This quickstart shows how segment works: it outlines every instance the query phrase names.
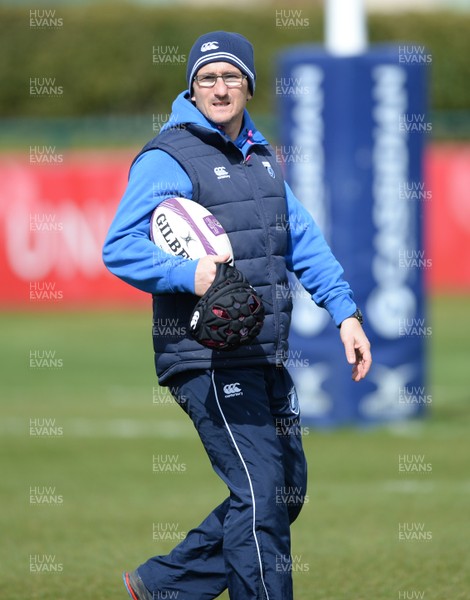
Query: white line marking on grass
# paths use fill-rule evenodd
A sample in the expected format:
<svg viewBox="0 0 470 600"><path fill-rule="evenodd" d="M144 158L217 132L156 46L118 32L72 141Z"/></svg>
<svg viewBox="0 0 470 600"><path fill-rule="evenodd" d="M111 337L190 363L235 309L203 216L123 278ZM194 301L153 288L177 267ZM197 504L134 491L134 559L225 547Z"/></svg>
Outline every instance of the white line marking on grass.
<svg viewBox="0 0 470 600"><path fill-rule="evenodd" d="M391 434L398 437L415 438L421 437L425 431L424 424L416 422L400 422L398 423L393 423L386 426L385 429Z"/></svg>
<svg viewBox="0 0 470 600"><path fill-rule="evenodd" d="M64 435L70 434L79 437L105 437L124 438L157 437L170 438L189 437L186 428L182 426L181 421L173 421L169 420L161 421L156 419L155 421L130 419L112 419L99 421L80 418L64 421ZM192 434L192 428L188 431Z"/></svg>
<svg viewBox="0 0 470 600"><path fill-rule="evenodd" d="M425 493L425 494L433 492L435 489L434 483L413 480L407 481L392 480L383 482L380 487L387 492L408 494L421 493Z"/></svg>
<svg viewBox="0 0 470 600"><path fill-rule="evenodd" d="M61 439L69 437L78 438L122 438L133 439L145 437L173 439L178 438L189 438L194 436L193 426L189 421L187 425L180 420L163 420L159 419L151 420L138 419L74 418L62 418L58 416L54 418L56 426L62 429ZM47 433L47 427L42 435L30 436L28 418L6 417L0 421L0 435L25 437L30 439L55 437Z"/></svg>

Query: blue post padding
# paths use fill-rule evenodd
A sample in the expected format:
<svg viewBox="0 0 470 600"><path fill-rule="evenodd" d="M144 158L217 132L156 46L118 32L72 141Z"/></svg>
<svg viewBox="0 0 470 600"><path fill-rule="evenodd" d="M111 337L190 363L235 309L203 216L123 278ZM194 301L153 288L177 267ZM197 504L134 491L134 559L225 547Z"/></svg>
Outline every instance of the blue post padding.
<svg viewBox="0 0 470 600"><path fill-rule="evenodd" d="M423 246L422 217L426 197L422 165L425 137L431 126L426 121L426 80L430 57L422 47L404 43L400 46L377 46L361 56L335 57L316 46L304 46L284 52L279 58L275 92L281 117L279 160L285 169L286 179L299 199L310 210L343 268L365 317L365 330L372 344L374 363L368 378L359 384L352 382L338 331L325 312L303 296L297 283L293 282L294 307L288 364L297 386L305 420L323 428L352 423L365 425L422 416L431 400L425 381L425 348L432 330L425 311L424 272L431 264Z"/></svg>

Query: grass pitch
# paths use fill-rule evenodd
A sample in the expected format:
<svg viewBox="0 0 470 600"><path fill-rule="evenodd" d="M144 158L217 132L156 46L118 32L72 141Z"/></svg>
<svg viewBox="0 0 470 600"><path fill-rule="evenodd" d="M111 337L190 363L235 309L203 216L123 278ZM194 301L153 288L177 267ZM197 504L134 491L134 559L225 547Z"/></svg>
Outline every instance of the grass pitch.
<svg viewBox="0 0 470 600"><path fill-rule="evenodd" d="M153 374L149 311L145 313L12 313L0 315L2 376L0 383L1 477L1 513L0 598L7 600L42 599L51 600L116 599L128 597L120 580L122 570L135 567L152 555L168 552L190 528L198 524L227 492L211 469L191 423L178 407L161 394ZM295 600L396 600L402 598L423 598L427 600L470 599L469 508L470 504L469 441L470 415L470 362L468 298L436 298L430 303L433 331L430 342L432 408L427 420L365 431L345 429L328 432L311 432L303 438L309 465L308 501L292 529ZM399 455L420 455L431 470L411 473L398 472ZM159 461L174 461L171 471L154 471L154 457ZM31 351L35 360L49 360L47 368L30 367Z"/></svg>

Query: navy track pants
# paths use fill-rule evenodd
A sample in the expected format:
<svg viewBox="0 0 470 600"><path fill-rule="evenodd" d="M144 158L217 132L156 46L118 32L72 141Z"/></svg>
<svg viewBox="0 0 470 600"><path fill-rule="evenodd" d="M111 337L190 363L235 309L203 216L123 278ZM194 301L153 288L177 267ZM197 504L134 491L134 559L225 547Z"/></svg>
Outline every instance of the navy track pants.
<svg viewBox="0 0 470 600"><path fill-rule="evenodd" d="M289 600L293 599L290 536L290 525L300 513L306 492L307 467L302 447L297 396L290 375L283 367L259 367L185 372L174 377L171 388L176 400L192 419L214 469L229 488L229 497L211 512L207 518L167 555L153 557L137 569L147 588L153 593L154 599L173 598L177 600L212 600L228 588L231 600Z"/></svg>

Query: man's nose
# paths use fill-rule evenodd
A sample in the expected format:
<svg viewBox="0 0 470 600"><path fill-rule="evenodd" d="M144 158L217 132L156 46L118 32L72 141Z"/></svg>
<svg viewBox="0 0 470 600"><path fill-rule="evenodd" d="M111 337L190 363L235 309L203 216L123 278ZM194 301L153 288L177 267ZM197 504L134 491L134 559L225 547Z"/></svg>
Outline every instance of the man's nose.
<svg viewBox="0 0 470 600"><path fill-rule="evenodd" d="M228 88L228 87L225 83L222 77L218 77L214 86L214 93L217 95L222 95L222 96L226 95Z"/></svg>

